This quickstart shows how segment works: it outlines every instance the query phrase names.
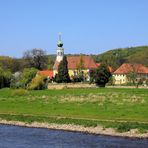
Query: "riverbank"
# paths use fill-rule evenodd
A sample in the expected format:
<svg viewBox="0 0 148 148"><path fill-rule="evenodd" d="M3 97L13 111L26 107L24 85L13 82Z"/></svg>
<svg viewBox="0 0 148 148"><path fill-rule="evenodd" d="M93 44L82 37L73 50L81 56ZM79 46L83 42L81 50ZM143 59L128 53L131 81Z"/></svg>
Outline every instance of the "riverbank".
<svg viewBox="0 0 148 148"><path fill-rule="evenodd" d="M116 136L124 137L137 138L148 138L148 132L146 133L139 133L137 129L133 129L127 132L121 133L120 133L116 131L114 130L116 129L110 128L103 128L103 126L89 127L85 127L80 125L68 124L61 124L49 123L51 124L47 123L41 123L37 122L27 123L18 121L14 121L0 120L0 124L10 125L26 127L39 128L44 128L57 130L61 130L77 132L82 132L87 133L100 135L101 133L101 135Z"/></svg>
<svg viewBox="0 0 148 148"><path fill-rule="evenodd" d="M59 129L60 124L60 130L64 124L63 130L73 130L87 132L97 134L101 134L125 136L129 135L130 136L142 137L146 133L148 132L148 117L147 119L148 112L147 108L148 102L148 93L147 89L142 89L110 88L87 88L83 89L72 89L52 90L48 90L30 91L19 89L15 90L11 89L0 89L0 120L12 121L11 125L14 121L18 121L23 122L24 126L37 126L32 124L36 123L40 124L45 123L49 124L47 128L52 128L51 125L58 125L52 129Z"/></svg>

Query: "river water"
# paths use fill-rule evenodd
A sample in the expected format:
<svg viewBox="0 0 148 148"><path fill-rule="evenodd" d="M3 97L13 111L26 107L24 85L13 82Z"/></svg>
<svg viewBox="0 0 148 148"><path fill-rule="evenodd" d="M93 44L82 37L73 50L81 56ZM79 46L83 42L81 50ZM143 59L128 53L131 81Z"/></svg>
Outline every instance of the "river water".
<svg viewBox="0 0 148 148"><path fill-rule="evenodd" d="M30 128L14 126L6 125L0 125L0 148L148 148L148 139L142 139L114 137L98 135L95 135L77 132L70 132L58 130L52 130L41 128Z"/></svg>

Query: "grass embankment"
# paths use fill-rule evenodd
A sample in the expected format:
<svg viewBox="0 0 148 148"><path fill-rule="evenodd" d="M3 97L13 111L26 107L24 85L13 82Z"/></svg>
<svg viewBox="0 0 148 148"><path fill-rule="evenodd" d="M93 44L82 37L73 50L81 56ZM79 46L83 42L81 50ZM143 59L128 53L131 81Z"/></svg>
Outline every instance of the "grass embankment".
<svg viewBox="0 0 148 148"><path fill-rule="evenodd" d="M86 127L101 125L105 128L111 127L116 129L120 132L127 131L137 128L140 132L144 132L148 130L148 89L117 89L113 88L97 89L92 89L74 89L52 90L35 91L23 92L13 92L16 90L4 89L0 90L0 118L2 119L20 121L30 123L35 121L40 122L54 123L63 124L71 124L82 125Z"/></svg>

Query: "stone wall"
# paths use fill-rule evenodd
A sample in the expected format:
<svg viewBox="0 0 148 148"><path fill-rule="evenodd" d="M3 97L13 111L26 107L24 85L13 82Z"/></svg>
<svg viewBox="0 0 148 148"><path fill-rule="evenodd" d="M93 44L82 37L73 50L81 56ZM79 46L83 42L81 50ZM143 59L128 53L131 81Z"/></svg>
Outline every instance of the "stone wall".
<svg viewBox="0 0 148 148"><path fill-rule="evenodd" d="M97 86L95 84L91 84L81 83L66 83L68 84L64 83L62 84L58 84L54 83L56 84L50 83L48 85L48 89L60 89L73 88L94 88Z"/></svg>

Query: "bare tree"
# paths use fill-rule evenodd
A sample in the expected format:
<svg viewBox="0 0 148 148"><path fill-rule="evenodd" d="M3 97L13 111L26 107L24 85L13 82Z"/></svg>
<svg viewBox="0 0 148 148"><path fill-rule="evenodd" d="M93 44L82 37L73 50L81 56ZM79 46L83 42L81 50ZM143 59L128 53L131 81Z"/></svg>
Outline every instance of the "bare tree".
<svg viewBox="0 0 148 148"><path fill-rule="evenodd" d="M32 67L36 68L40 70L47 68L48 60L48 58L45 52L46 51L44 51L41 49L31 49L33 50L29 50L25 52L23 58L26 60L28 67Z"/></svg>

